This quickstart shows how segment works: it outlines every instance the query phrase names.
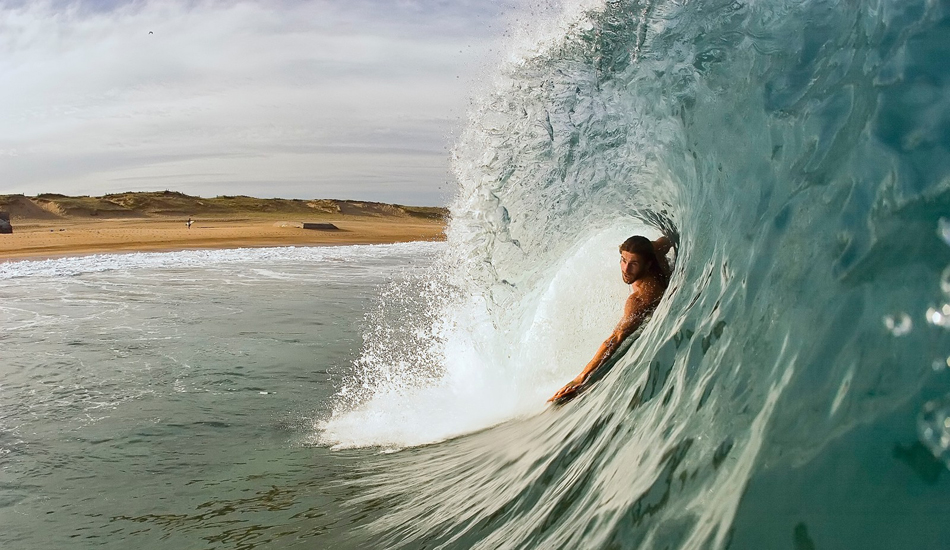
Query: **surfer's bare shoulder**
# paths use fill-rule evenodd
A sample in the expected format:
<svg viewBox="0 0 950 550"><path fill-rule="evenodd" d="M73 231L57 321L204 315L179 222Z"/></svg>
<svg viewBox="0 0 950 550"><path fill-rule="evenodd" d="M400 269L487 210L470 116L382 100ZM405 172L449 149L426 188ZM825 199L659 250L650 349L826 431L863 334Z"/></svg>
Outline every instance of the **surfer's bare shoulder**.
<svg viewBox="0 0 950 550"><path fill-rule="evenodd" d="M635 331L638 326L643 322L644 318L652 312L662 297L664 288L659 281L652 280L640 280L631 285L631 293L625 301L622 317L611 336L617 340L622 341Z"/></svg>
<svg viewBox="0 0 950 550"><path fill-rule="evenodd" d="M631 286L631 293L626 301L624 309L624 317L640 315L644 315L652 311L660 301L666 289L664 281L654 275L634 282Z"/></svg>

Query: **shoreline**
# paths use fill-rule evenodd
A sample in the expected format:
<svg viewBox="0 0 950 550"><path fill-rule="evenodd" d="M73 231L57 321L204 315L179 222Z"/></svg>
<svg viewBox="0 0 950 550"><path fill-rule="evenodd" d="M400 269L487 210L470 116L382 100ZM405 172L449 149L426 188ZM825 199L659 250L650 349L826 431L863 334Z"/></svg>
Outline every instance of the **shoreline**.
<svg viewBox="0 0 950 550"><path fill-rule="evenodd" d="M245 216L238 218L198 218L190 229L179 219L125 219L69 220L20 219L15 221L13 234L0 234L0 263L20 261L38 261L99 254L278 247L287 246L342 246L364 244L387 244L416 241L443 241L446 223L442 220L395 217L324 218L319 221L333 223L338 230L304 229L294 226L294 222Z"/></svg>
<svg viewBox="0 0 950 550"><path fill-rule="evenodd" d="M166 253L185 252L205 250L209 251L269 248L284 248L288 247L301 248L341 247L349 246L396 244L410 242L443 242L445 239L416 239L412 240L370 242L344 242L301 244L286 243L282 244L236 245L191 247L163 247L143 249L109 249L81 250L52 254L25 255L21 256L17 255L8 256L0 253L0 265L19 262L38 262L101 255L118 255L148 253Z"/></svg>

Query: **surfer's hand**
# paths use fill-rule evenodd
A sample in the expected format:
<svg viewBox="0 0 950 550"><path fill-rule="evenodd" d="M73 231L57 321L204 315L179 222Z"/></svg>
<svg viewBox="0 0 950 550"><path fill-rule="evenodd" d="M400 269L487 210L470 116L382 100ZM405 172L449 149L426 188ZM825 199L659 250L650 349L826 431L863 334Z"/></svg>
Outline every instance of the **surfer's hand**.
<svg viewBox="0 0 950 550"><path fill-rule="evenodd" d="M571 395L577 392L583 383L585 378L578 377L570 382L562 388L551 397L548 401L549 402Z"/></svg>

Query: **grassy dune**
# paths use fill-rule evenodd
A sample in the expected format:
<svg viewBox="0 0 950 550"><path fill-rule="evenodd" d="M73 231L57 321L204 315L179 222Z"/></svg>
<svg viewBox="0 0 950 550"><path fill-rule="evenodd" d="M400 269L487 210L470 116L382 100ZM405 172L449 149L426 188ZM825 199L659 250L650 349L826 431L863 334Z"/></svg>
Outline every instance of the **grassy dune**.
<svg viewBox="0 0 950 550"><path fill-rule="evenodd" d="M14 234L0 234L0 261L27 258L41 258L109 252L164 251L181 249L374 244L443 239L447 213L443 208L409 206L359 201L264 199L243 196L195 197L172 191L111 194L97 197L44 194L33 197L21 195L0 195L0 212L10 213ZM336 229L328 230L302 228L305 222L332 223ZM190 217L195 222L189 227L184 223Z"/></svg>
<svg viewBox="0 0 950 550"><path fill-rule="evenodd" d="M19 195L0 195L0 211L9 212L13 220L93 219L111 219L177 217L246 217L265 218L284 217L331 218L344 216L400 217L441 220L448 214L445 208L421 207L369 202L325 199L307 200L274 198L266 199L244 196L220 196L212 198L203 198L172 191L158 192L133 192L105 195L100 197L41 194L34 197Z"/></svg>

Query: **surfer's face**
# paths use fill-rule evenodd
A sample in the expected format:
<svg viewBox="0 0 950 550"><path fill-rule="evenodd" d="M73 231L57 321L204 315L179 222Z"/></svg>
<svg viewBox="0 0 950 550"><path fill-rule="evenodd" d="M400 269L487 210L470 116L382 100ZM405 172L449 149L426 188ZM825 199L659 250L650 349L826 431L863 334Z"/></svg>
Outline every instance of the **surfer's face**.
<svg viewBox="0 0 950 550"><path fill-rule="evenodd" d="M647 262L641 255L625 251L621 251L621 268L623 281L627 284L631 284L646 274Z"/></svg>

